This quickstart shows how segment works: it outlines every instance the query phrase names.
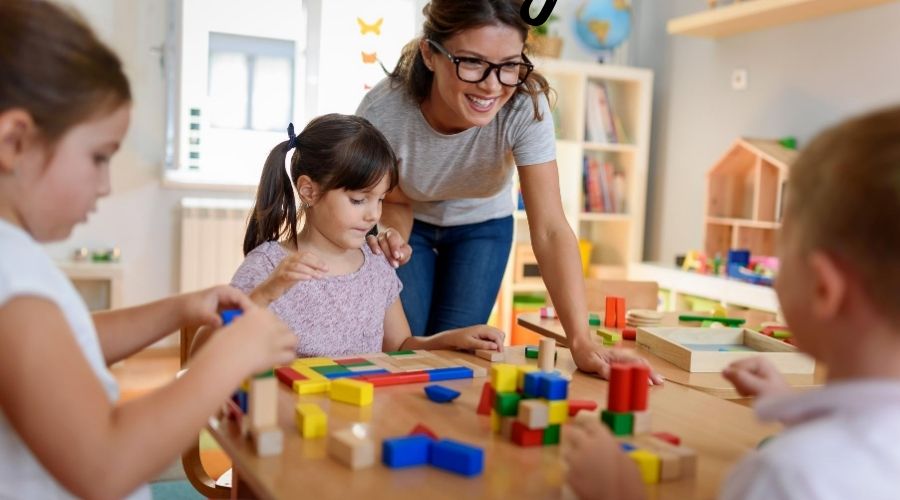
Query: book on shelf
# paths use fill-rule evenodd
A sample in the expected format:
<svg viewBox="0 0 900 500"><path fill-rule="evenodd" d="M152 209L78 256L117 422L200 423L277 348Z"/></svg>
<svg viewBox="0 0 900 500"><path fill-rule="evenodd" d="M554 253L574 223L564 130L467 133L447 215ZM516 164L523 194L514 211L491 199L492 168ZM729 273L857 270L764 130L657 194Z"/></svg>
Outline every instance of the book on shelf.
<svg viewBox="0 0 900 500"><path fill-rule="evenodd" d="M605 82L588 81L586 92L585 121L586 139L590 142L608 144L627 143L628 139L620 118L614 110L613 99L609 88Z"/></svg>
<svg viewBox="0 0 900 500"><path fill-rule="evenodd" d="M624 173L617 171L611 162L601 162L596 158L586 155L583 162L583 173L582 182L584 206L584 211L590 213L626 213L626 195L627 183Z"/></svg>

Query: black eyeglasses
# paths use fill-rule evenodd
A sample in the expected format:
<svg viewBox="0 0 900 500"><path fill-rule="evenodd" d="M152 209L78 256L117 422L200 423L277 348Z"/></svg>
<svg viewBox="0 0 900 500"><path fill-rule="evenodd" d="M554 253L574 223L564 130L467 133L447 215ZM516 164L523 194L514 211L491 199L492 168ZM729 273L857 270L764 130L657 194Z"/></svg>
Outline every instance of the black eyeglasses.
<svg viewBox="0 0 900 500"><path fill-rule="evenodd" d="M524 62L511 62L496 64L475 57L458 57L453 55L437 42L429 39L429 43L442 54L446 56L456 67L458 79L468 83L479 83L487 79L491 72L496 72L498 80L503 86L516 87L522 85L535 67L523 53Z"/></svg>

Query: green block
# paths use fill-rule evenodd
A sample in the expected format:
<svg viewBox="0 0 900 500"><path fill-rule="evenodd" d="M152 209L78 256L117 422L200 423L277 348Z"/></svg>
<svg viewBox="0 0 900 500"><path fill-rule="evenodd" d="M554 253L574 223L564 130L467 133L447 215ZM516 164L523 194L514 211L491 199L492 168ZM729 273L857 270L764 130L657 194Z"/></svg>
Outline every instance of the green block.
<svg viewBox="0 0 900 500"><path fill-rule="evenodd" d="M323 375L333 374L338 373L346 373L351 372L346 367L339 365L326 365L322 366L311 367L313 370Z"/></svg>
<svg viewBox="0 0 900 500"><path fill-rule="evenodd" d="M561 425L557 424L548 426L544 431L543 436L543 445L550 445L559 444L560 440L561 430Z"/></svg>
<svg viewBox="0 0 900 500"><path fill-rule="evenodd" d="M506 392L504 393L497 393L495 400L495 411L501 416L516 416L518 411L518 406L522 396L515 392Z"/></svg>
<svg viewBox="0 0 900 500"><path fill-rule="evenodd" d="M590 313L589 318L589 325L592 326L597 326L601 325L601 320L598 314L594 313Z"/></svg>
<svg viewBox="0 0 900 500"><path fill-rule="evenodd" d="M738 327L744 324L746 320L739 318L733 318L709 316L691 315L685 314L687 315L679 315L679 322L693 322L714 321L722 324L728 327Z"/></svg>
<svg viewBox="0 0 900 500"><path fill-rule="evenodd" d="M774 338L783 340L786 339L791 338L791 332L787 330L773 330L772 334Z"/></svg>
<svg viewBox="0 0 900 500"><path fill-rule="evenodd" d="M605 343L609 342L614 343L621 341L621 334L616 331L604 328L599 328L595 331L597 335L601 336L604 342Z"/></svg>
<svg viewBox="0 0 900 500"><path fill-rule="evenodd" d="M254 375L254 378L263 378L274 377L274 369L270 369L270 370L258 373Z"/></svg>
<svg viewBox="0 0 900 500"><path fill-rule="evenodd" d="M372 366L374 366L374 363L368 361L364 361L364 362L348 364L341 365L341 366L348 367Z"/></svg>
<svg viewBox="0 0 900 500"><path fill-rule="evenodd" d="M535 359L539 357L539 351L538 347L526 346L525 350L525 354L526 358L531 358Z"/></svg>
<svg viewBox="0 0 900 500"><path fill-rule="evenodd" d="M392 356L399 356L406 355L415 354L415 351L411 350L403 350L401 351L388 352L385 354Z"/></svg>
<svg viewBox="0 0 900 500"><path fill-rule="evenodd" d="M617 436L631 435L633 432L633 413L629 412L611 412L607 410L602 410L601 417L602 422L608 426L613 434Z"/></svg>

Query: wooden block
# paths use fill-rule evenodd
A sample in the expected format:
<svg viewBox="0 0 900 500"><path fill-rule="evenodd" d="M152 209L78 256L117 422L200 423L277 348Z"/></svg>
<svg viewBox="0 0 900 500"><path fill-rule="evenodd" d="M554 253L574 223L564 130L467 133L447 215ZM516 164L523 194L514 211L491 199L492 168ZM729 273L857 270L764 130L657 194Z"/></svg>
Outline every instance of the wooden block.
<svg viewBox="0 0 900 500"><path fill-rule="evenodd" d="M538 365L540 370L544 372L554 372L556 351L556 343L554 339L541 339L539 345L539 350Z"/></svg>
<svg viewBox="0 0 900 500"><path fill-rule="evenodd" d="M295 408L295 421L299 432L302 437L308 439L327 436L327 415L316 403L298 403Z"/></svg>
<svg viewBox="0 0 900 500"><path fill-rule="evenodd" d="M375 463L375 444L370 438L356 435L352 429L346 429L331 434L328 443L328 452L331 457L353 470L357 470L371 466Z"/></svg>
<svg viewBox="0 0 900 500"><path fill-rule="evenodd" d="M512 429L513 423L517 421L517 417L506 417L500 416L500 429L499 433L503 438L507 440L511 439L512 435Z"/></svg>
<svg viewBox="0 0 900 500"><path fill-rule="evenodd" d="M329 380L324 375L318 372L311 367L307 366L297 365L292 367L295 371L303 376L307 379L312 380Z"/></svg>
<svg viewBox="0 0 900 500"><path fill-rule="evenodd" d="M615 327L617 323L616 316L617 311L616 302L616 298L608 295L605 299L604 326L609 327Z"/></svg>
<svg viewBox="0 0 900 500"><path fill-rule="evenodd" d="M631 409L635 411L645 411L648 407L650 370L650 366L636 363L631 366L631 395L630 400Z"/></svg>
<svg viewBox="0 0 900 500"><path fill-rule="evenodd" d="M645 484L657 484L660 479L660 458L655 454L647 450L639 449L628 453L629 457L633 460L638 467L642 479Z"/></svg>
<svg viewBox="0 0 900 500"><path fill-rule="evenodd" d="M251 429L266 428L277 425L278 389L278 380L274 377L268 377L264 378L253 378L250 382L250 390L248 394L248 414Z"/></svg>
<svg viewBox="0 0 900 500"><path fill-rule="evenodd" d="M538 371L538 367L534 365L517 365L517 390L524 390L525 382L524 384L525 376L529 373Z"/></svg>
<svg viewBox="0 0 900 500"><path fill-rule="evenodd" d="M516 389L517 373L517 369L516 365L497 363L499 364L493 364L490 369L491 379L491 384L496 392L514 392Z"/></svg>
<svg viewBox="0 0 900 500"><path fill-rule="evenodd" d="M366 406L371 404L373 400L374 388L373 384L366 381L350 379L345 379L334 380L331 385L330 396L332 400L338 401L359 406Z"/></svg>
<svg viewBox="0 0 900 500"><path fill-rule="evenodd" d="M282 454L284 438L282 430L276 426L260 428L250 430L251 441L258 456L262 457L278 455Z"/></svg>
<svg viewBox="0 0 900 500"><path fill-rule="evenodd" d="M496 395L494 390L489 382L484 382L479 404L475 413L482 415L487 415L492 412Z"/></svg>
<svg viewBox="0 0 900 500"><path fill-rule="evenodd" d="M616 328L625 328L626 324L626 306L625 299L621 297L616 297Z"/></svg>
<svg viewBox="0 0 900 500"><path fill-rule="evenodd" d="M491 362L501 362L505 360L505 354L502 352L494 350L487 350L479 349L475 351L475 355L483 359L487 360Z"/></svg>
<svg viewBox="0 0 900 500"><path fill-rule="evenodd" d="M568 399L568 408L569 416L574 416L583 410L590 412L595 410L598 408L598 404L596 401L586 400L578 400Z"/></svg>
<svg viewBox="0 0 900 500"><path fill-rule="evenodd" d="M291 367L298 371L298 368L303 367L312 367L323 366L336 365L335 361L329 358L319 357L315 357L313 358L298 358L292 363Z"/></svg>
<svg viewBox="0 0 900 500"><path fill-rule="evenodd" d="M632 379L631 372L631 364L612 363L610 367L610 378L608 388L608 400L607 409L611 412L619 413L631 411L631 383Z"/></svg>
<svg viewBox="0 0 900 500"><path fill-rule="evenodd" d="M333 361L339 365L351 365L365 363L370 361L360 357L354 357L356 358L351 358L337 359Z"/></svg>
<svg viewBox="0 0 900 500"><path fill-rule="evenodd" d="M498 434L501 432L501 416L492 408L490 411L490 418L491 428L493 433Z"/></svg>
<svg viewBox="0 0 900 500"><path fill-rule="evenodd" d="M423 371L416 372L381 374L376 375L364 376L359 377L358 380L369 382L375 387L416 383L429 382L430 378L427 372Z"/></svg>
<svg viewBox="0 0 900 500"><path fill-rule="evenodd" d="M539 399L528 399L520 402L518 406L517 420L530 429L545 429L549 424L549 408L547 402Z"/></svg>
<svg viewBox="0 0 900 500"><path fill-rule="evenodd" d="M379 358L374 358L370 360L378 367L387 370L392 373L395 373L400 371L398 367L392 363L388 357L383 357Z"/></svg>
<svg viewBox="0 0 900 500"><path fill-rule="evenodd" d="M473 373L473 378L481 378L486 377L488 373L488 369L482 366L471 363L464 361L459 361L460 364L471 369Z"/></svg>
<svg viewBox="0 0 900 500"><path fill-rule="evenodd" d="M307 378L289 367L282 367L275 369L276 378L283 384L285 384L290 390L293 386L293 382L296 380L302 380Z"/></svg>
<svg viewBox="0 0 900 500"><path fill-rule="evenodd" d="M680 477L692 477L696 475L697 465L697 454L693 449L683 446L675 446L668 442L650 435L641 435L634 438L635 443L645 448L667 452L674 454L679 457L680 461L679 467Z"/></svg>
<svg viewBox="0 0 900 500"><path fill-rule="evenodd" d="M541 446L543 443L543 429L529 429L520 422L516 421L512 423L511 436L511 441L520 446Z"/></svg>
<svg viewBox="0 0 900 500"><path fill-rule="evenodd" d="M651 426L651 416L650 412L645 410L646 411L633 411L633 434L646 434L650 432Z"/></svg>
<svg viewBox="0 0 900 500"><path fill-rule="evenodd" d="M548 421L549 425L553 425L562 424L566 422L568 418L568 401L566 400L547 401L548 411Z"/></svg>
<svg viewBox="0 0 900 500"><path fill-rule="evenodd" d="M293 391L299 395L316 394L324 393L328 392L331 386L331 381L326 379L324 380L296 380L293 384Z"/></svg>
<svg viewBox="0 0 900 500"><path fill-rule="evenodd" d="M436 433L434 433L431 429L426 426L422 424L417 424L407 435L412 435L416 434L425 435L433 439L434 440L438 440L439 438Z"/></svg>
<svg viewBox="0 0 900 500"><path fill-rule="evenodd" d="M682 443L679 437L671 433L667 432L656 432L651 434L652 436L667 442L675 446L678 446Z"/></svg>

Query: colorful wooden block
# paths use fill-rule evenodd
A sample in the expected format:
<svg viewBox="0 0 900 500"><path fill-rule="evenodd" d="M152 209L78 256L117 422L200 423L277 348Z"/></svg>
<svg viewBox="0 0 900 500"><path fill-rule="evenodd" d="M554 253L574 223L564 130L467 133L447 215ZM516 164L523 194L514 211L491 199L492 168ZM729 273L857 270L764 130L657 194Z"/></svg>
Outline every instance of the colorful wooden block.
<svg viewBox="0 0 900 500"><path fill-rule="evenodd" d="M363 364L372 364L367 359L358 357L356 358L352 358L340 359L334 360L336 364L345 366L349 366Z"/></svg>
<svg viewBox="0 0 900 500"><path fill-rule="evenodd" d="M625 340L629 340L633 341L636 340L636 332L637 334L636 328L630 327L626 327L622 329L622 338Z"/></svg>
<svg viewBox="0 0 900 500"><path fill-rule="evenodd" d="M293 361L292 366L295 370L300 371L298 368L303 367L312 367L323 366L336 365L335 361L329 358L319 357L315 357L311 358L299 358Z"/></svg>
<svg viewBox="0 0 900 500"><path fill-rule="evenodd" d="M397 356L416 355L416 351L412 350L402 350L400 351L386 352L387 355L397 357Z"/></svg>
<svg viewBox="0 0 900 500"><path fill-rule="evenodd" d="M551 425L562 424L566 422L568 417L568 401L564 400L547 401L548 411L548 423Z"/></svg>
<svg viewBox="0 0 900 500"><path fill-rule="evenodd" d="M523 378L523 395L527 397L540 397L541 383L543 377L543 372L538 371L534 371L525 374Z"/></svg>
<svg viewBox="0 0 900 500"><path fill-rule="evenodd" d="M555 373L544 373L540 381L539 396L540 397L550 400L563 400L567 398L568 390L568 380Z"/></svg>
<svg viewBox="0 0 900 500"><path fill-rule="evenodd" d="M327 436L327 415L316 403L298 403L295 407L295 422L301 437L308 439L323 437Z"/></svg>
<svg viewBox="0 0 900 500"><path fill-rule="evenodd" d="M434 384L425 387L424 390L428 398L432 401L439 403L444 403L449 402L460 396L460 392L441 385Z"/></svg>
<svg viewBox="0 0 900 500"><path fill-rule="evenodd" d="M434 440L439 440L438 436L432 430L426 426L422 424L417 424L409 433L408 435L424 435L429 437Z"/></svg>
<svg viewBox="0 0 900 500"><path fill-rule="evenodd" d="M328 453L332 458L354 470L365 468L373 465L375 461L375 445L373 441L366 436L360 436L354 433L352 429L346 429L331 434L327 445Z"/></svg>
<svg viewBox="0 0 900 500"><path fill-rule="evenodd" d="M542 429L547 427L549 422L549 408L546 400L534 399L519 401L517 420L530 429Z"/></svg>
<svg viewBox="0 0 900 500"><path fill-rule="evenodd" d="M590 326L597 326L601 325L601 320L599 315L595 313L589 313L589 316L588 321Z"/></svg>
<svg viewBox="0 0 900 500"><path fill-rule="evenodd" d="M537 347L531 346L526 346L525 349L525 357L531 359L537 359L539 356L539 350Z"/></svg>
<svg viewBox="0 0 900 500"><path fill-rule="evenodd" d="M296 380L303 380L307 378L293 369L289 367L280 367L275 369L275 375L278 380L289 388L293 388L293 382Z"/></svg>
<svg viewBox="0 0 900 500"><path fill-rule="evenodd" d="M693 449L683 446L677 446L651 435L634 436L634 442L644 448L672 453L679 457L680 461L679 468L680 477L691 477L695 476L697 468L697 454Z"/></svg>
<svg viewBox="0 0 900 500"><path fill-rule="evenodd" d="M659 483L660 475L660 460L658 456L651 452L643 449L638 449L628 453L629 457L634 461L638 468L642 479L645 484L655 484Z"/></svg>
<svg viewBox="0 0 900 500"><path fill-rule="evenodd" d="M428 373L424 371L417 372L397 373L390 373L366 376L362 376L357 380L366 381L377 387L393 385L400 385L405 384L429 382L430 379Z"/></svg>
<svg viewBox="0 0 900 500"><path fill-rule="evenodd" d="M489 415L494 404L496 394L493 388L489 382L485 382L482 391L476 413L482 415Z"/></svg>
<svg viewBox="0 0 900 500"><path fill-rule="evenodd" d="M538 367L531 365L517 365L517 381L516 388L520 391L524 391L525 380L525 376L529 373L538 371Z"/></svg>
<svg viewBox="0 0 900 500"><path fill-rule="evenodd" d="M475 476L482 473L484 461L484 451L480 448L451 440L446 439L434 443L431 448L430 460L430 464L435 467L469 477Z"/></svg>
<svg viewBox="0 0 900 500"><path fill-rule="evenodd" d="M410 467L428 464L431 447L433 442L430 437L421 435L415 435L389 439L385 439L382 444L382 462L390 468L401 468Z"/></svg>
<svg viewBox="0 0 900 500"><path fill-rule="evenodd" d="M494 408L497 413L502 416L516 416L521 398L521 395L515 392L497 392L496 395Z"/></svg>
<svg viewBox="0 0 900 500"><path fill-rule="evenodd" d="M529 429L519 421L512 422L511 437L512 442L520 446L539 446L543 444L543 429Z"/></svg>
<svg viewBox="0 0 900 500"><path fill-rule="evenodd" d="M632 434L633 424L633 414L631 413L613 412L608 410L601 411L601 421L606 424L614 435L620 436Z"/></svg>
<svg viewBox="0 0 900 500"><path fill-rule="evenodd" d="M656 432L651 434L654 437L670 443L675 446L679 446L681 443L680 437L668 432Z"/></svg>
<svg viewBox="0 0 900 500"><path fill-rule="evenodd" d="M248 394L244 389L239 389L232 394L232 399L243 414L246 414L248 410Z"/></svg>
<svg viewBox="0 0 900 500"><path fill-rule="evenodd" d="M568 399L568 408L569 416L573 416L577 414L580 410L593 411L598 408L598 404L596 401L586 400L578 400Z"/></svg>
<svg viewBox="0 0 900 500"><path fill-rule="evenodd" d="M294 380L292 390L299 395L317 394L329 392L332 383L328 379L320 380L313 380L308 379L304 380Z"/></svg>
<svg viewBox="0 0 900 500"><path fill-rule="evenodd" d="M501 416L493 407L490 411L490 419L491 429L494 434L499 434L501 430Z"/></svg>
<svg viewBox="0 0 900 500"><path fill-rule="evenodd" d="M633 418L632 431L633 434L646 434L650 432L651 426L651 412L644 410L646 411L632 411Z"/></svg>
<svg viewBox="0 0 900 500"><path fill-rule="evenodd" d="M636 411L644 411L648 408L649 390L650 366L642 364L635 364L631 366L631 386L630 409Z"/></svg>
<svg viewBox="0 0 900 500"><path fill-rule="evenodd" d="M309 380L327 380L327 377L316 371L312 367L294 364L292 367L295 371L303 376Z"/></svg>
<svg viewBox="0 0 900 500"><path fill-rule="evenodd" d="M367 381L350 379L340 379L332 382L330 393L330 398L333 400L355 405L360 406L365 406L371 404L373 400L374 388L373 384Z"/></svg>
<svg viewBox="0 0 900 500"><path fill-rule="evenodd" d="M480 358L487 360L491 362L500 362L505 360L505 356L504 352L499 351L495 350L489 350L479 349L475 351L475 355Z"/></svg>
<svg viewBox="0 0 900 500"><path fill-rule="evenodd" d="M429 381L436 382L434 381L455 380L460 379L473 378L473 372L470 368L464 367L452 367L448 368L439 368L427 370Z"/></svg>
<svg viewBox="0 0 900 500"><path fill-rule="evenodd" d="M607 409L612 412L628 412L631 408L631 364L613 363L610 368L610 378L608 388L608 400Z"/></svg>
<svg viewBox="0 0 900 500"><path fill-rule="evenodd" d="M250 390L248 394L248 406L247 415L250 420L250 424L251 429L272 427L277 425L278 391L278 380L273 377L266 377L264 378L253 378L250 382Z"/></svg>
<svg viewBox="0 0 900 500"><path fill-rule="evenodd" d="M616 297L616 322L615 327L620 329L626 327L626 306L625 299L621 297Z"/></svg>
<svg viewBox="0 0 900 500"><path fill-rule="evenodd" d="M490 372L491 384L496 392L514 392L516 389L517 369L515 365L501 363L491 365Z"/></svg>
<svg viewBox="0 0 900 500"><path fill-rule="evenodd" d="M558 425L550 425L544 430L543 437L543 445L550 445L559 444L561 435L562 426L557 424Z"/></svg>
<svg viewBox="0 0 900 500"><path fill-rule="evenodd" d="M258 456L262 457L278 455L282 453L284 440L283 431L277 426L271 426L269 427L250 429L251 441Z"/></svg>
<svg viewBox="0 0 900 500"><path fill-rule="evenodd" d="M621 342L622 338L620 333L606 328L598 328L595 333L602 338L604 344L610 343L611 344L616 344Z"/></svg>
<svg viewBox="0 0 900 500"><path fill-rule="evenodd" d="M539 349L538 366L541 371L546 372L551 372L554 370L556 351L556 340L544 338L539 341Z"/></svg>
<svg viewBox="0 0 900 500"><path fill-rule="evenodd" d="M615 327L617 323L616 315L617 313L616 297L608 296L605 299L604 326L609 327Z"/></svg>
<svg viewBox="0 0 900 500"><path fill-rule="evenodd" d="M464 361L458 361L461 365L468 368L472 370L472 374L473 378L479 378L486 377L488 373L488 369L482 366L471 363ZM434 359L440 359L439 357Z"/></svg>

